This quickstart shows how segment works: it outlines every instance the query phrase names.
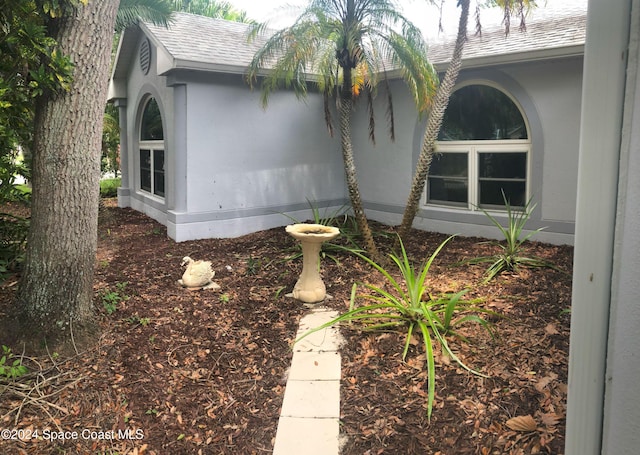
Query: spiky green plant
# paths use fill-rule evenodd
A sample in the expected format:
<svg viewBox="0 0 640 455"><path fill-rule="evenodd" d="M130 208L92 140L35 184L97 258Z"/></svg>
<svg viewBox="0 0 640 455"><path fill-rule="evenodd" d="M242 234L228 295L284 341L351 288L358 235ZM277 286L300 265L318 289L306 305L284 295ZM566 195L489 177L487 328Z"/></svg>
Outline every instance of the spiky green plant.
<svg viewBox="0 0 640 455"><path fill-rule="evenodd" d="M502 195L504 199L507 217L507 226L503 226L497 219L484 209L479 208L499 230L504 238L504 242L490 242L500 249L499 253L493 255L478 257L463 262L473 264L490 263L485 274L484 284L488 282L504 271L517 272L520 266L531 267L543 267L556 268L553 264L543 259L534 256L530 257L524 255L524 243L536 234L544 229L543 227L524 234L525 226L537 204L532 204L532 198L530 198L522 209L514 209L510 204L503 191Z"/></svg>
<svg viewBox="0 0 640 455"><path fill-rule="evenodd" d="M480 376L485 376L464 364L450 348L445 336L449 334L457 335L459 339L466 340L454 329L464 322L477 322L490 331L488 321L480 317L477 313L493 313L461 299L467 290L433 299L427 292L427 277L432 263L440 251L452 237L448 237L418 269L414 268L409 259L404 245L400 239L401 256L389 255L399 270L402 277L400 282L385 268L362 254L355 253L384 276L387 286L377 286L365 283L360 285L370 292L363 294L357 294L358 283L353 285L349 311L320 326L305 333L296 342L312 333L341 322L357 321L364 324L365 330L402 330L407 332L401 358L406 359L414 332L422 338L427 360L428 384L427 415L430 420L435 396L435 365L434 344L440 346L443 353L447 355L465 369ZM372 303L356 307L357 299L363 299Z"/></svg>

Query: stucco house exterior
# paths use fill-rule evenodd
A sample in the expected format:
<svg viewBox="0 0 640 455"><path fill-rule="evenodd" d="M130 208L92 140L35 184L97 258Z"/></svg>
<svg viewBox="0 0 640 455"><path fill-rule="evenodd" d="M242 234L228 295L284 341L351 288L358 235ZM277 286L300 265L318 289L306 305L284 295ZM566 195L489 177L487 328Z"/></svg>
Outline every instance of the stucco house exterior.
<svg viewBox="0 0 640 455"><path fill-rule="evenodd" d="M122 136L121 142L122 186L118 194L120 207L131 206L167 225L169 236L178 241L215 237L232 237L289 223L283 212L302 220L310 215L309 201L321 208L338 208L348 202L339 142L325 131L321 96L312 94L302 103L289 91L276 92L265 111L260 104L260 94L248 88L243 73L261 41L247 43L247 25L179 13L169 29L144 23L125 32L119 46L110 87L109 99L119 107ZM484 29L481 37L470 33L457 91L448 117L421 207L414 226L435 231L486 236L496 235L478 206L493 210L499 218L505 212L500 188L504 188L514 205L523 205L530 199L537 204L528 228L547 227L538 239L556 243L573 243L586 7L531 17L526 33L514 29L507 38L502 27ZM391 224L399 224L422 140L425 119L419 116L399 75L390 73L396 123L396 139L393 143L384 136L384 107L378 110L380 128L375 145L368 141L366 108L362 102L354 116L353 138L362 197L369 218ZM430 46L430 58L438 70L443 72L451 53L451 39Z"/></svg>
<svg viewBox="0 0 640 455"><path fill-rule="evenodd" d="M527 35L513 33L508 37L470 38L460 84L483 82L509 96L526 119L527 136L518 135L516 153L526 153L525 197L533 195L538 205L530 226L549 225L545 240L575 244L565 455L633 455L640 446L640 394L637 383L640 372L640 209L640 0L589 0L588 14L555 15L556 24L524 45L537 32L532 21ZM216 39L208 40L210 29L177 26L172 33L143 24L123 35L111 83L111 99L120 107L123 157L123 186L119 192L119 205L135 207L166 223L176 241L208 235L228 236L288 222L272 212L285 211L305 214L305 197L333 207L346 200L337 143L322 130L319 101L311 97L306 104L294 102L292 94L279 93L267 111L259 110L258 95L245 89L240 75L253 50L242 41L240 26L224 24ZM393 88L397 106L407 105L398 117L397 142L369 145L363 132L356 145L363 196L370 217L394 222L405 197L420 136L420 120L410 108L408 98L399 83ZM455 184L448 189L434 180L435 200L427 193L416 225L426 228L480 233L484 228L472 207L461 205L460 176L445 172L435 178ZM140 138L143 113L151 97L156 98L161 116L162 139L155 128ZM153 147L164 147L163 166L140 166L140 157L151 159ZM467 198L474 202L483 195L477 182L467 183ZM467 169L485 158L476 150L467 155ZM431 47L437 67L444 68L447 56ZM465 144L450 140L448 153L459 153ZM522 194L522 178L515 176L513 187Z"/></svg>

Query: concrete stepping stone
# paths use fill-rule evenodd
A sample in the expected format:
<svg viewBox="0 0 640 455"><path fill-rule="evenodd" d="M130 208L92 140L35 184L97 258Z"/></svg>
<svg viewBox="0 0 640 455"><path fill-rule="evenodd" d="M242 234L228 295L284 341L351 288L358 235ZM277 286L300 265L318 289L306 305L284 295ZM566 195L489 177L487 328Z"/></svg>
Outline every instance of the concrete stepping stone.
<svg viewBox="0 0 640 455"><path fill-rule="evenodd" d="M286 386L274 447L273 455L339 455L340 383L341 373L341 359L338 351L341 340L337 327L330 327L310 335L294 345L294 352ZM299 326L297 338L311 329L319 326L338 316L336 311L321 307L313 310L302 318Z"/></svg>

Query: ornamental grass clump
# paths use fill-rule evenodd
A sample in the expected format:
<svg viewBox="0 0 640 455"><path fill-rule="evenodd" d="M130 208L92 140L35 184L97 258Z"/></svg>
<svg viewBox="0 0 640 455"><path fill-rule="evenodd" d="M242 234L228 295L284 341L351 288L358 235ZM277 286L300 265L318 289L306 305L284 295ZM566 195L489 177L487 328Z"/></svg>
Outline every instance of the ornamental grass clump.
<svg viewBox="0 0 640 455"><path fill-rule="evenodd" d="M536 205L530 199L521 210L513 210L503 191L503 197L505 204L507 216L507 227L503 226L497 219L484 209L479 208L500 231L504 238L504 242L491 242L502 250L494 255L479 257L464 261L465 264L473 264L490 263L485 273L485 284L504 271L517 272L520 266L535 268L542 267L556 268L553 264L538 257L529 257L524 255L524 243L534 235L543 230L545 227L534 230L523 236L524 228Z"/></svg>
<svg viewBox="0 0 640 455"><path fill-rule="evenodd" d="M495 313L462 299L467 290L434 298L427 292L427 277L431 264L444 246L453 237L448 237L418 269L414 268L409 259L402 241L400 240L401 256L389 255L392 261L399 269L402 280L398 280L382 266L360 253L354 253L367 262L383 275L387 286L377 286L365 283L353 285L349 311L326 323L303 334L296 342L310 334L340 322L350 322L357 321L364 324L364 330L403 331L406 335L401 359L405 360L414 334L422 338L427 360L428 386L427 417L431 417L435 393L435 364L434 345L439 345L443 354L454 360L465 369L480 376L486 376L465 365L451 350L445 336L453 335L462 340L467 340L455 329L464 322L477 322L492 334L489 322L481 317L482 313L495 315ZM362 294L358 293L358 286L369 291ZM356 302L362 300L369 303L357 307Z"/></svg>

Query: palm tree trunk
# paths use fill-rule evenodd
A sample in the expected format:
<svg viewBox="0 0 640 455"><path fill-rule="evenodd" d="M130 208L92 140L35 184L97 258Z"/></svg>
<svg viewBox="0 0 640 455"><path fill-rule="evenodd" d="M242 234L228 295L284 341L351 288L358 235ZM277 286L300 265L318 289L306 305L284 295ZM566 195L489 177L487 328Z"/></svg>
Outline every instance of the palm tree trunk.
<svg viewBox="0 0 640 455"><path fill-rule="evenodd" d="M17 297L18 309L26 335L35 335L62 340L71 338L70 324L84 325L91 321L94 271L97 242L97 230L102 122L105 103L113 32L119 0L101 0L78 6L76 14L70 13L54 20L54 36L64 54L70 57L75 66L70 90L55 96L44 95L36 107L33 166L32 214L24 270Z"/></svg>
<svg viewBox="0 0 640 455"><path fill-rule="evenodd" d="M421 149L412 183L410 192L399 231L400 238L405 240L408 233L411 228L419 207L420 200L423 194L425 184L429 171L437 139L453 88L457 80L461 65L464 45L466 37L470 0L460 0L461 11L457 37L452 58L443 79L438 88L435 95L432 109L429 115Z"/></svg>
<svg viewBox="0 0 640 455"><path fill-rule="evenodd" d="M346 180L353 212L358 225L359 230L363 237L364 246L373 261L379 262L381 259L365 214L358 185L356 169L351 138L351 115L353 107L353 101L351 97L351 93L345 94L345 87L339 100L340 125L341 143ZM351 91L350 76L350 71L345 71L344 84Z"/></svg>

